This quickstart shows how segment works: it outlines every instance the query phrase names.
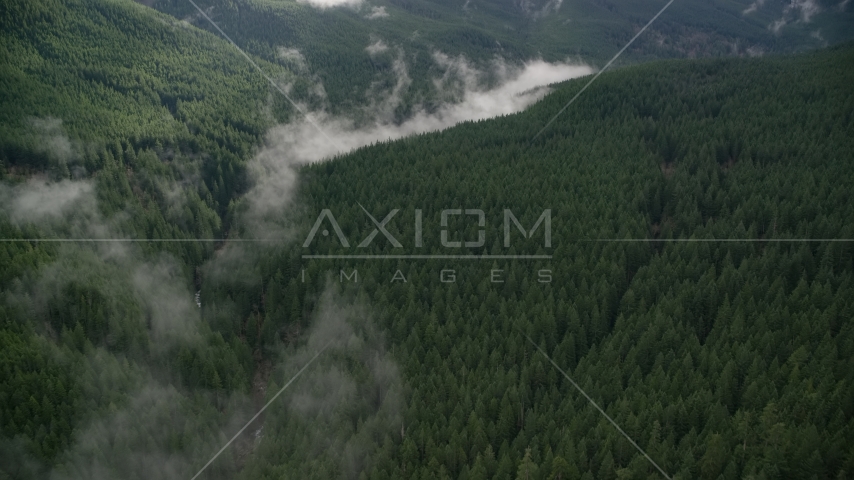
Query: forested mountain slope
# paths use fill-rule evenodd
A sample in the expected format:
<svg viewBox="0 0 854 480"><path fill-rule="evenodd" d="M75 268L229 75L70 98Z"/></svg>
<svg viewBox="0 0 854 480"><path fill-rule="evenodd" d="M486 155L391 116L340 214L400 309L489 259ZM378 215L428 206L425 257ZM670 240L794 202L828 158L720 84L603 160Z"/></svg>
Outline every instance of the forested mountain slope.
<svg viewBox="0 0 854 480"><path fill-rule="evenodd" d="M199 192L207 208L222 212L234 194L246 188L242 165L273 121L285 121L295 112L285 99L270 95L271 88L231 46L213 36L127 0L100 0L96 2L39 0L5 2L0 9L3 42L2 87L4 93L0 105L0 150L7 175L47 169L59 176L87 176L102 169L113 160L141 163L139 170L155 169L159 175L199 175L210 188ZM148 161L149 152L171 159L166 165ZM289 70L276 66L274 76L286 81ZM72 143L51 141L61 137L71 138Z"/></svg>
<svg viewBox="0 0 854 480"><path fill-rule="evenodd" d="M659 62L603 74L542 136L534 136L587 80L570 81L525 113L373 146L299 170L273 192L286 198L274 230L249 215L260 200L247 171L269 126L298 116L227 43L149 8L121 0L4 2L0 7L2 42L0 124L0 472L11 478L189 478L330 339L333 345L201 477L206 478L575 478L651 477L657 473L524 338L533 337L670 475L688 478L844 477L851 472L854 339L851 242L791 242L786 239L848 239L852 237L852 48L848 46L795 57ZM442 209L484 209L485 246L452 253L553 256L535 260L304 260L305 254L446 254L440 239ZM529 229L546 208L552 213L552 245L543 245L542 227L527 241L513 226L511 247L503 244L504 208ZM299 72L242 39L268 73L299 90ZM363 250L356 246L375 229L359 205L379 219L400 208L386 226L404 247L394 249L382 234ZM328 221L305 249L303 243L322 209L333 212L351 246L343 249ZM478 239L478 222L450 221L451 239ZM622 238L763 240L752 242L597 242ZM415 247L415 208L423 212L423 248ZM83 242L80 239L157 239L163 242ZM228 236L227 242L195 241Z"/></svg>
<svg viewBox="0 0 854 480"><path fill-rule="evenodd" d="M315 81L294 83L295 91L308 91L313 83L322 82L327 98L313 100L336 113L347 112L372 101L365 93L372 84L394 83L403 63L412 82L400 111L402 115L416 104L429 102L434 96L431 80L442 72L433 57L437 51L452 57L463 56L483 71L498 57L514 64L540 56L548 62L566 61L581 62L601 67L637 33L667 2L662 1L552 0L394 0L390 1L304 0L202 0L196 3L241 47L269 61L300 69ZM675 1L621 57L618 66L654 59L738 55L743 56L802 51L853 40L854 6L838 0L807 1L683 0ZM187 0L157 0L152 6L210 31L215 31Z"/></svg>
<svg viewBox="0 0 854 480"><path fill-rule="evenodd" d="M524 113L369 148L303 169L297 203L304 210L297 242L259 267L266 286L243 300L246 305L266 293L259 343L275 344L331 283L370 305L401 375L400 412L363 399L398 393L393 387L379 388L364 367L328 356L316 370L343 368L364 388L347 397L328 385L329 374L305 377L291 395L351 400L315 412L289 400L268 415L258 453L246 467L244 478L350 476L350 463L338 449L356 437L367 453L359 464L366 478L654 478L660 474L526 341L525 333L552 356L673 478L846 478L854 469L852 428L854 335L854 245L849 241L796 241L791 239L852 239L854 206L851 200L854 50L850 46L792 58L658 62L605 74L536 141L534 135L585 82L574 80ZM453 208L485 211L485 247L455 249L440 246L440 211ZM302 254L552 254L548 260L304 259ZM510 208L527 230L545 209L551 209L553 245L545 249L541 229L528 241L512 227L512 247L503 245L503 209ZM327 238L317 234L305 249L301 244L323 208L333 213L351 247L344 249L326 219ZM355 246L375 228L360 206L380 220L395 208L401 211L385 227L403 246L397 249L381 235L363 250ZM477 217L451 225L451 239L478 239ZM238 285L206 283L205 297L235 295ZM415 248L415 209L423 213L423 248ZM675 241L595 241L596 239L648 239Z"/></svg>
<svg viewBox="0 0 854 480"><path fill-rule="evenodd" d="M221 446L216 433L225 428L233 412L253 408L251 400L252 352L237 339L213 333L202 321L193 297L198 285L197 269L213 254L215 243L181 240L222 237L227 228L222 219L231 201L249 186L245 167L266 129L294 112L227 42L130 1L43 1L4 1L0 7L0 209L0 430L2 478L169 478L187 475L197 451L205 455ZM164 242L50 242L66 238L155 238Z"/></svg>

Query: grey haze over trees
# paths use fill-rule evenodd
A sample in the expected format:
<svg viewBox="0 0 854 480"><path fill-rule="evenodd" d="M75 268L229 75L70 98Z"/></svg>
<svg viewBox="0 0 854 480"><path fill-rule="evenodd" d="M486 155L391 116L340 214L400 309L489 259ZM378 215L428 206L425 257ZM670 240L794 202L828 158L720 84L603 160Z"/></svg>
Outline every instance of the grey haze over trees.
<svg viewBox="0 0 854 480"><path fill-rule="evenodd" d="M127 1L45 1L4 3L3 48L16 61L3 64L0 118L0 238L21 240L0 243L0 425L4 474L26 478L189 478L328 339L336 339L328 354L253 428L205 471L208 478L318 477L601 478L651 475L650 466L524 342L520 328L567 369L668 472L688 477L831 476L854 470L851 455L852 257L851 244L771 242L788 238L851 238L850 166L851 46L790 58L653 63L604 75L541 139L530 140L585 80L531 89L588 72L576 55L593 65L631 30L632 20L570 52L550 32L581 36L596 18L644 18L644 6L613 12L594 3L530 4L522 17L475 0L464 4L418 3L317 8L298 4L219 3L211 10L266 71L339 140L344 148L317 149L316 134L229 44L185 21ZM322 207L334 211L348 238L364 238L372 228L358 204L373 212L425 210L425 225L438 226L441 209L461 205L484 209L489 225L500 225L507 204L527 226L546 208L553 208L556 243L552 262L454 265L456 283L441 283L441 262L304 263L301 241ZM847 18L844 3L810 12L769 1L748 12L749 4L729 6L769 52L798 48L800 31L835 42L833 22ZM720 16L709 15L685 27L708 21L711 41L693 39L669 20L626 60L747 51L755 39L731 49ZM743 238L758 241L741 243L579 243L587 238ZM305 44L322 20L328 31L360 41ZM153 238L166 242L52 242L64 238ZM413 225L401 216L388 227L400 239L413 239ZM282 18L293 18L292 38L267 36ZM332 236L312 244L311 253L343 252ZM545 252L536 237L513 244L514 252ZM483 252L504 253L500 237L491 232ZM264 234L282 240L258 246L238 242ZM514 30L483 24L486 13L505 19ZM427 230L427 251L439 253L438 230ZM340 269L359 272L359 283L341 283ZM570 6L602 15L561 17ZM519 43L523 22L537 51ZM785 14L788 21L777 33L767 27ZM503 270L501 284L491 283L491 270ZM539 270L550 270L552 282L540 283ZM394 251L378 240L374 254ZM460 223L465 238L478 232ZM226 242L184 241L228 237Z"/></svg>

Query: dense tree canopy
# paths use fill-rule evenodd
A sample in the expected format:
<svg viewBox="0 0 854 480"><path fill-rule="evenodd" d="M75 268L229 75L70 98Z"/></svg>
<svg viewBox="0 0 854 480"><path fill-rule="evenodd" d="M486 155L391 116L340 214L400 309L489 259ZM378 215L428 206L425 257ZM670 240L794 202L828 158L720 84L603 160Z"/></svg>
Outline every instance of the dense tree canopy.
<svg viewBox="0 0 854 480"><path fill-rule="evenodd" d="M295 112L228 44L168 16L122 0L40 2L9 1L0 6L3 57L0 121L0 471L12 478L190 478L330 339L332 346L203 474L203 478L650 478L659 473L526 339L544 349L670 476L683 478L846 478L854 471L854 322L854 242L854 212L851 191L854 114L854 48L850 45L789 57L652 62L604 74L540 136L536 135L588 79L565 82L536 106L517 114L371 146L297 170L296 192L281 217L282 242L253 243L247 166L269 125L295 118ZM237 37L274 78L290 82L301 100L299 70L271 50L280 40L247 35ZM276 15L309 7L293 4L225 2L251 20L264 4ZM395 7L429 18L445 15L446 2L394 2ZM494 258L304 258L309 255L490 255ZM333 216L350 246L343 246L329 219L308 243L309 233L324 209ZM308 62L347 67L320 45ZM353 79L370 83L369 66L352 55ZM447 42L476 42L493 31L484 26ZM396 247L364 212L380 221L397 209L384 228L401 244ZM295 23L291 35L310 37L311 25ZM92 242L92 238L145 239L157 242ZM343 26L358 14L337 12Z"/></svg>
<svg viewBox="0 0 854 480"><path fill-rule="evenodd" d="M745 62L715 60L651 64L606 75L532 144L535 133L584 83L575 80L526 113L373 147L304 169L299 199L306 204L305 233L323 208L332 211L347 238L364 239L375 227L360 210L359 203L378 219L396 207L402 211L387 228L405 247L399 250L379 236L367 253L448 253L438 239L441 209L478 208L486 212L486 246L463 251L476 254L550 253L551 260L469 262L457 260L305 260L303 254L351 253L334 236L316 237L308 250L298 243L262 268L268 292L290 282L287 291L303 291L303 310L331 278L370 300L408 387L401 427L376 438L365 477L551 478L557 474L601 478L656 476L656 470L524 339L527 334L557 361L669 473L684 478L835 477L851 471L852 381L852 242L791 240L795 239L850 239L854 217L849 189L852 123L851 48L798 57ZM328 473L302 461L310 454L287 440L317 427L283 412L268 418L265 427L281 434L264 442L245 472L247 478L273 478L280 472L317 479ZM552 209L553 248L545 249L540 235L503 246L503 209L511 208L529 229L546 207ZM423 250L414 248L414 209L424 210ZM284 327L292 316L280 308L266 311L263 331L269 321ZM477 223L456 224L459 238L477 239ZM454 269L455 283L441 283L441 270ZM601 242L596 239L646 239L642 242ZM326 450L332 468L339 468L334 450ZM548 270L553 281L541 284L540 270ZM493 283L492 270L501 270L501 283ZM359 273L358 284L340 273ZM393 279L400 270L407 282Z"/></svg>

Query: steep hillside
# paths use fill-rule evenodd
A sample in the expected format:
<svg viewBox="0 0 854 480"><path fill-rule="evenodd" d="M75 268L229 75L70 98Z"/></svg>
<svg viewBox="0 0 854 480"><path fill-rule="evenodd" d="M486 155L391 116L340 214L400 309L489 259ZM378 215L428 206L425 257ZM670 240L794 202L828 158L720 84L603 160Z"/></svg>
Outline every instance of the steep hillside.
<svg viewBox="0 0 854 480"><path fill-rule="evenodd" d="M226 428L233 413L251 409L252 352L238 339L213 333L203 321L192 297L198 286L197 268L213 254L215 243L183 240L220 237L227 230L222 219L231 200L247 188L246 163L269 125L294 113L226 42L131 1L43 1L4 1L0 7L0 181L0 433L0 476L7 478L166 478L190 476L197 451L207 456L220 442L216 432ZM154 242L101 241L113 238L159 239ZM235 469L219 466L227 478Z"/></svg>
<svg viewBox="0 0 854 480"><path fill-rule="evenodd" d="M265 285L242 301L267 294L259 341L267 348L283 341L294 318L326 318L322 292L332 290L356 305L369 304L369 313L355 314L354 330L373 320L386 339L379 352L388 352L400 377L384 377L369 358L346 361L348 346L325 356L267 417L257 456L245 467L244 478L301 477L434 478L650 478L658 471L525 339L530 336L673 478L834 478L851 472L854 335L854 246L851 240L854 217L851 195L854 49L848 47L790 58L657 62L604 75L536 141L534 135L585 82L572 81L525 113L363 149L346 156L302 169L293 222L300 227L291 247L269 257L260 270ZM510 209L527 231L548 208L551 212L551 247L544 244L544 223L528 240L509 222L511 246L505 245L505 209ZM443 224L441 212L447 209L481 209L484 224L474 214ZM207 297L234 295L239 285L227 282L205 284ZM398 249L361 210L362 205L377 221L400 209L383 227L401 244ZM479 229L484 231L483 247L444 247L442 241L479 241ZM308 350L315 351L327 329L308 334ZM344 247L324 209L332 214L349 246ZM287 364L274 378L282 381L299 365ZM450 258L449 254L497 255L487 259ZM551 258L509 260L500 256L525 254ZM409 258L345 257L349 255L413 255ZM417 211L421 210L421 248L416 244ZM334 255L330 260L303 255Z"/></svg>
<svg viewBox="0 0 854 480"><path fill-rule="evenodd" d="M313 165L293 165L293 152L330 146L225 40L130 0L13 1L0 4L0 311L0 472L4 478L192 478L268 400L271 407L204 470L200 478L645 478L659 473L525 337L530 337L671 476L682 478L843 478L853 472L854 356L854 203L851 199L854 47L849 45L792 57L659 61L605 73L541 135L536 135L588 79L566 82L534 107L518 114L369 146ZM223 3L216 16L244 47L267 73L308 107L360 111L360 103L337 102L394 70L399 51L420 59L409 64L414 103L440 110L433 48L487 61L498 38L508 59L522 60L537 52L556 60L567 54L542 25L552 20L517 14L544 8L534 3L510 6L471 1L470 29L455 16L459 5L434 2L391 3L384 11L402 18L380 34L360 26L377 5L319 11L292 2ZM603 35L618 46L648 12L639 6L628 23ZM609 23L608 4L590 2L590 25ZM389 50L366 62L364 47L386 41ZM280 29L281 16L293 15L303 28ZM418 30L426 36L418 47L399 47ZM662 53L639 45L632 62ZM771 0L757 11L776 19ZM529 21L530 46L518 29ZM744 4L708 7L737 12ZM320 78L328 94L312 90Z"/></svg>
<svg viewBox="0 0 854 480"><path fill-rule="evenodd" d="M129 1L105 0L96 2L39 0L5 2L0 10L3 32L2 88L5 94L0 102L0 154L8 174L50 168L59 176L86 176L105 168L105 154L122 163L129 157L145 157L149 152L171 161L166 165L128 163L131 170L159 169L166 176L200 176L206 186L199 191L201 198L210 197L204 206L221 213L235 193L246 187L242 180L242 164L256 146L267 127L296 113L285 99L270 95L272 89L231 46L215 37ZM44 139L69 138L61 147ZM288 75L286 68L270 68L271 74ZM222 171L235 173L222 178Z"/></svg>
<svg viewBox="0 0 854 480"><path fill-rule="evenodd" d="M327 98L315 100L334 113L349 112L372 102L371 85L394 84L403 64L411 82L399 114L404 116L414 105L431 101L435 96L432 79L443 74L443 65L435 59L436 51L454 57L463 56L483 71L498 57L512 64L539 57L551 62L571 60L602 67L666 2L616 2L604 0L559 1L555 0L478 0L456 1L434 0L355 1L339 0L205 0L196 2L238 45L271 62L301 69L312 81L294 88L306 90L319 81L324 87ZM819 1L677 0L620 59L619 66L653 59L788 53L818 48L854 39L854 6L838 1ZM187 0L158 0L153 6L207 30L214 30Z"/></svg>

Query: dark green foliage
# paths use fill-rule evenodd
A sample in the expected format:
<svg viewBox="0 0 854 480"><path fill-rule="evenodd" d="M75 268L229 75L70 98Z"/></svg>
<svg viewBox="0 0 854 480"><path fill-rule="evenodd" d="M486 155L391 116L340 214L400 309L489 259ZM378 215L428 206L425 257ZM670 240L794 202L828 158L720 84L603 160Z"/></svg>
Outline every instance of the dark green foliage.
<svg viewBox="0 0 854 480"><path fill-rule="evenodd" d="M91 478L98 469L120 478L190 477L298 366L291 356L280 370L270 364L300 347L317 316L329 282L342 284L342 298L368 307L378 330L366 337L396 365L400 405L386 408L370 359L350 352L318 361L319 372L335 371L354 386L349 400L312 416L295 418L284 399L269 410L260 447L242 439L211 466L206 478L585 478L648 478L658 473L526 340L526 335L548 352L667 472L685 478L839 478L854 472L854 388L854 245L850 242L788 242L793 238L854 238L854 203L851 198L854 104L851 46L791 58L659 62L605 74L539 138L534 136L587 80L570 81L528 112L357 150L340 158L305 167L290 212L295 242L256 250L225 263L235 244L180 242L136 244L111 250L97 244L64 245L43 240L96 235L174 240L225 237L249 187L245 166L269 124L294 118L292 110L227 43L127 0L61 1L5 2L0 7L4 61L0 67L0 173L3 202L37 176L59 190L70 178L92 186L97 206L73 211L53 223L17 218L14 207L0 214L0 238L21 240L0 243L0 464L10 476ZM295 95L311 103L310 81L290 74L275 48L298 45L340 111L358 110L359 101L340 102L391 67L394 57L370 59L362 51L372 37L356 10L308 11L306 6L281 2L220 2L218 18L275 78L292 81ZM390 42L402 43L419 28L428 39L415 45L413 98L397 114L402 117L429 85L432 47L451 52L460 44L478 62L499 53L517 61L542 50L547 59L562 59L568 51L557 40L563 18L546 16L538 26L505 3L477 3L478 13L460 20L453 3L404 1L386 5L400 20L381 33ZM486 244L451 253L553 255L539 260L303 260L303 253L448 254L439 239L441 210L477 207L485 212ZM651 14L649 6L631 6L617 30L594 29L615 18L613 4L595 1L570 5L583 27L570 33L601 31L578 50L594 59L608 58ZM737 34L718 21L738 14L745 5L685 2L686 28L719 32L703 54L715 54ZM553 246L543 245L543 227L528 240L511 228L512 246L504 246L502 228L507 207L527 228L551 208ZM353 247L347 250L330 234L303 250L302 241L321 209L331 209ZM401 209L387 229L405 245L397 250L380 234L366 250L354 246L373 230L359 204L377 217ZM640 45L631 60L678 54L692 44ZM450 221L452 239L476 239L479 227L464 218ZM415 248L414 210L423 210L424 248ZM333 448L341 438L360 452L342 460ZM798 44L780 38L768 50L791 50ZM656 28L669 36L682 27L665 20ZM748 19L751 42L766 24ZM712 238L757 242L663 242ZM511 23L511 31L499 34L493 17ZM341 271L358 271L358 282L342 280ZM441 283L446 269L454 269L455 283ZM161 8L187 14L177 2ZM200 290L201 309L189 302Z"/></svg>
<svg viewBox="0 0 854 480"><path fill-rule="evenodd" d="M572 60L602 66L662 8L665 2L614 2L605 0L547 1L472 0L468 1L396 0L385 2L365 2L357 7L319 9L293 0L205 0L197 2L239 46L270 62L293 68L299 66L294 60L280 57L280 48L298 49L305 61L303 74L311 74L313 80L294 83L294 92L304 92L316 80L321 80L327 94L325 106L331 112L358 115L359 109L375 99L367 93L374 83L388 82L393 73L393 61L399 58L405 60L412 84L404 94L404 103L395 112L399 121L417 104L431 108L437 104L431 80L442 74L431 57L437 51L453 56L461 54L484 70L497 56L513 64L539 57L551 62ZM791 2L768 0L758 12L744 14L751 1L683 0L674 3L619 59L618 66L651 59L743 55L800 51L852 40L852 8L824 2L808 22L796 21L800 11L787 6ZM187 0L157 0L153 7L213 32L213 28ZM380 39L391 48L381 55L369 55L364 48ZM774 32L768 26L783 17L789 21L782 31ZM383 7L388 17L367 19L373 8ZM311 99L308 103L316 108L320 99Z"/></svg>
<svg viewBox="0 0 854 480"><path fill-rule="evenodd" d="M23 436L30 452L40 460L51 459L70 443L72 430L72 419L79 402L80 391L76 381L70 374L69 370L49 355L49 350L35 337L3 329L0 333L2 380L0 384L0 429L5 437ZM4 324L8 324L8 317L2 312Z"/></svg>
<svg viewBox="0 0 854 480"><path fill-rule="evenodd" d="M596 478L653 477L657 471L526 341L523 332L544 348L668 473L686 478L833 477L852 470L852 382L854 246L851 242L789 242L794 238L851 238L854 215L847 179L852 178L852 51L850 47L795 58L657 63L605 75L532 144L536 132L585 82L572 81L525 113L372 147L304 169L299 200L306 206L301 240L322 208L331 209L352 246L343 249L334 235L316 238L308 250L297 240L290 252L274 256L262 273L273 288L282 288L286 268L308 301L325 287L324 278L358 270L359 282L341 281L371 301L410 389L403 419L405 434L388 445L378 442L365 478L545 478L589 475ZM553 260L468 262L455 260L303 260L306 282L292 265L299 253L553 254ZM486 245L479 249L450 249L439 246L439 213L446 208L480 208L486 212ZM526 241L517 233L509 249L503 246L503 208L510 208L528 228L545 208L552 208L554 249L543 248L542 230ZM405 247L397 250L381 236L361 252L354 246L374 228L358 204L380 219L395 207L401 210L387 228ZM255 461L269 473L311 475L267 449ZM754 239L750 242L596 242L602 238L699 239ZM414 248L414 209L424 210L424 248ZM475 240L477 228L463 222L449 225L453 236ZM440 283L441 269L455 269L456 283ZM552 283L538 283L540 269L551 269ZM312 424L288 430L293 436L312 431ZM492 269L500 269L503 283L490 282ZM398 269L408 282L391 281Z"/></svg>
<svg viewBox="0 0 854 480"><path fill-rule="evenodd" d="M44 2L5 2L0 9L3 57L0 79L0 155L4 211L0 223L0 353L0 424L4 451L14 452L14 463L2 461L3 474L40 476L54 468L72 477L90 477L100 469L125 478L164 474L190 476L194 452L215 451L222 425L247 406L241 395L249 390L252 365L251 351L236 338L219 336L199 320L199 311L192 301L197 267L213 253L213 243L69 244L38 241L69 237L127 237L175 240L219 237L222 233L222 215L231 199L247 188L244 166L271 120L258 113L269 88L233 49L208 34L182 25L171 18L126 1ZM82 198L59 219L16 218L15 195L33 188L32 174L50 182L43 191L81 184ZM140 462L171 454L185 460L163 463L147 473ZM146 430L123 429L129 412ZM174 323L192 325L192 332L168 330ZM235 468L227 463L217 471L227 476Z"/></svg>

